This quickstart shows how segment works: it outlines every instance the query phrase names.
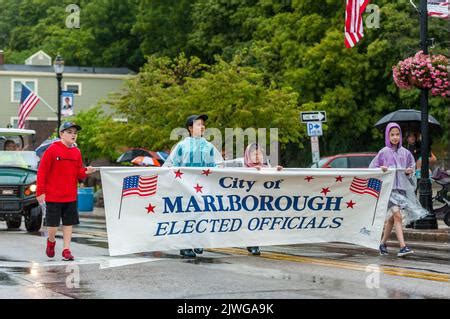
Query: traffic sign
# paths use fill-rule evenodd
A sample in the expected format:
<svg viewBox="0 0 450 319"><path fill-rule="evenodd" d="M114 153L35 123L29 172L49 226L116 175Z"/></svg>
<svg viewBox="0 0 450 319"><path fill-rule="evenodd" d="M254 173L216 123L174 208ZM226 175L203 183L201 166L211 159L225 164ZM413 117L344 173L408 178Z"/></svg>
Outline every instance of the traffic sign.
<svg viewBox="0 0 450 319"><path fill-rule="evenodd" d="M326 122L326 112L324 111L310 111L306 112L301 112L301 121L302 123L315 122L319 121L320 122Z"/></svg>
<svg viewBox="0 0 450 319"><path fill-rule="evenodd" d="M307 130L308 136L322 136L323 134L322 127L322 123L320 122L308 122L307 125Z"/></svg>

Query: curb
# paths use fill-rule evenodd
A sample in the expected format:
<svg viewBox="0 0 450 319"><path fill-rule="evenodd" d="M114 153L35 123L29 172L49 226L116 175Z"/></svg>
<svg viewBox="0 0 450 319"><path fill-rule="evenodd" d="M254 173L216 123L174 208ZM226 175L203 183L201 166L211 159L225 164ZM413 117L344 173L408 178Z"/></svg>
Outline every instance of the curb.
<svg viewBox="0 0 450 319"><path fill-rule="evenodd" d="M84 213L80 213L79 216L80 219L90 219L105 220L105 216L99 215L88 214Z"/></svg>
<svg viewBox="0 0 450 319"><path fill-rule="evenodd" d="M420 230L414 230L404 229L403 232L405 241L426 241L446 243L450 242L450 233L448 229L441 229L424 231ZM397 236L393 230L389 239L392 240L397 240Z"/></svg>
<svg viewBox="0 0 450 319"><path fill-rule="evenodd" d="M82 218L97 219L101 219L105 220L105 211L104 207L98 207L94 205L93 210L91 211L79 211L79 217Z"/></svg>
<svg viewBox="0 0 450 319"><path fill-rule="evenodd" d="M449 254L450 252L450 246L445 243L430 242L430 241L426 242L406 241L407 245L411 248L416 250L425 251L428 253L438 253ZM389 248L390 247L399 247L399 245L398 241L394 240L388 240L387 244Z"/></svg>

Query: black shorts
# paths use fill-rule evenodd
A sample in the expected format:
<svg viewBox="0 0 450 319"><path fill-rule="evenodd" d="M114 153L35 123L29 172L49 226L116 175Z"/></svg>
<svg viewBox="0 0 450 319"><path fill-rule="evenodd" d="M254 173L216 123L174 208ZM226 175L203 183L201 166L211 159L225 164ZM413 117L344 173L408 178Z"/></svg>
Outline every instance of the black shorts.
<svg viewBox="0 0 450 319"><path fill-rule="evenodd" d="M44 226L51 227L56 227L60 226L61 219L63 225L66 226L76 225L79 224L79 216L77 206L77 201L72 202L67 202L63 203L55 202L46 202L46 212L44 222Z"/></svg>

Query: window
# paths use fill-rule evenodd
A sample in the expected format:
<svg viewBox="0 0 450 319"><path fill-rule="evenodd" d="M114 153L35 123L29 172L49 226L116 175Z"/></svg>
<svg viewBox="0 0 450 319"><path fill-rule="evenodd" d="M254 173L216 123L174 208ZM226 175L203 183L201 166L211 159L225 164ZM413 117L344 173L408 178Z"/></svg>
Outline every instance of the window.
<svg viewBox="0 0 450 319"><path fill-rule="evenodd" d="M318 163L315 163L311 165L311 168L319 168L323 167L323 165L330 159L327 157L320 159Z"/></svg>
<svg viewBox="0 0 450 319"><path fill-rule="evenodd" d="M359 156L357 157L349 157L349 168L368 168L370 163L374 157L375 156Z"/></svg>
<svg viewBox="0 0 450 319"><path fill-rule="evenodd" d="M64 84L65 90L66 91L72 92L75 95L81 96L81 83L69 83L67 82Z"/></svg>
<svg viewBox="0 0 450 319"><path fill-rule="evenodd" d="M15 102L19 103L20 102L22 87L22 83L24 83L31 90L35 93L38 94L37 90L37 80L21 79L13 79L12 81L11 94L11 102Z"/></svg>
<svg viewBox="0 0 450 319"><path fill-rule="evenodd" d="M347 162L347 158L345 157L340 157L336 158L329 163L329 166L332 168L346 168L348 167Z"/></svg>

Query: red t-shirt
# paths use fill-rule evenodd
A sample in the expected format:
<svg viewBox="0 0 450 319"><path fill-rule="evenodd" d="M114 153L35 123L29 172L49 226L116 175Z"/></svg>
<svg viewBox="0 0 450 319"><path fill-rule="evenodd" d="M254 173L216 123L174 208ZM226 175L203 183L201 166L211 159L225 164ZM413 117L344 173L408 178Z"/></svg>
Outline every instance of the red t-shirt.
<svg viewBox="0 0 450 319"><path fill-rule="evenodd" d="M77 200L77 186L78 180L86 178L85 168L83 164L80 150L76 147L67 147L60 140L52 144L45 152L40 162L37 174L37 196L44 194L46 202L72 202Z"/></svg>

